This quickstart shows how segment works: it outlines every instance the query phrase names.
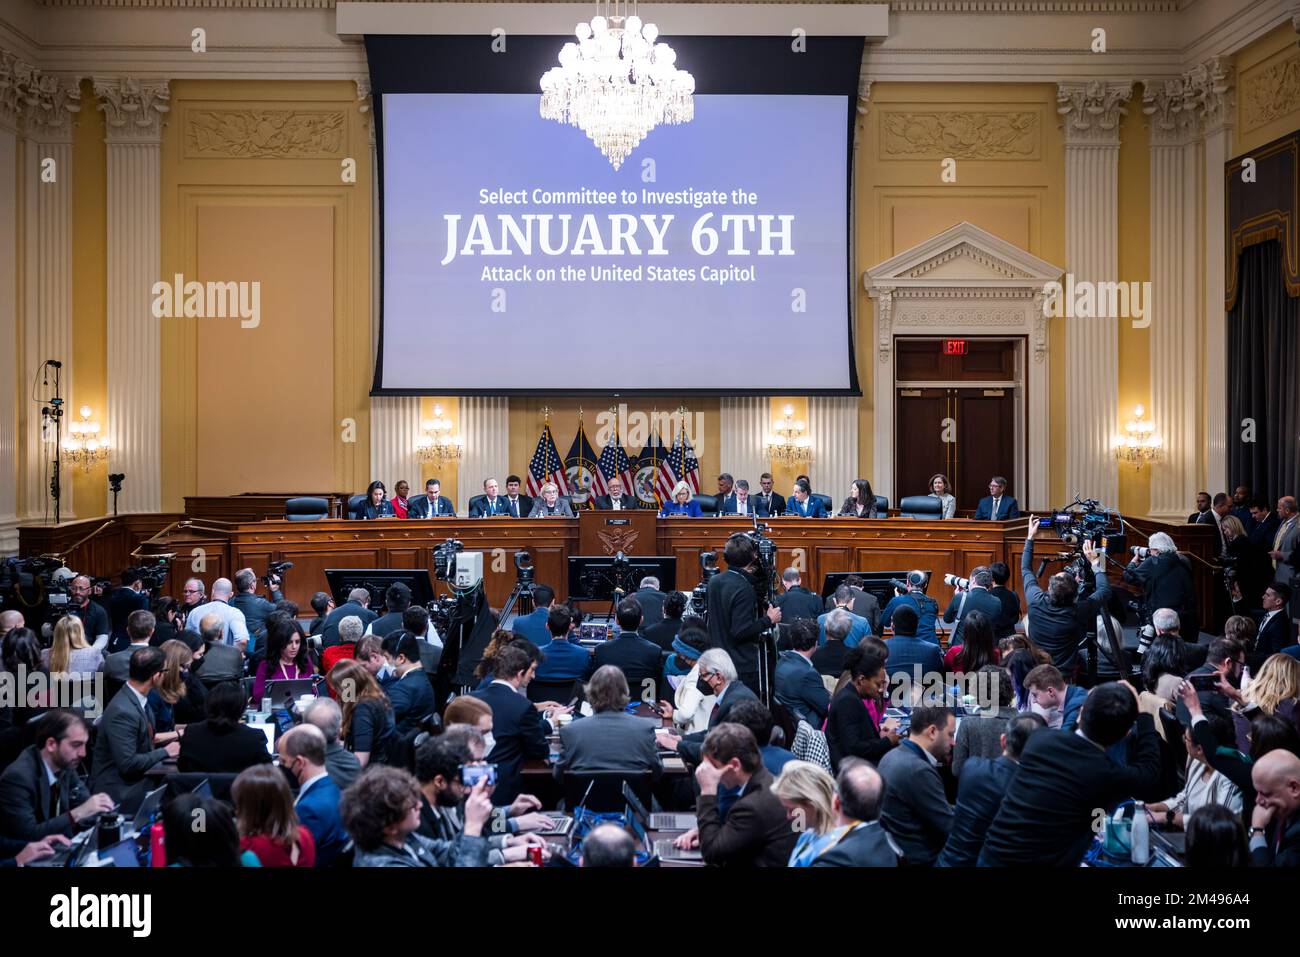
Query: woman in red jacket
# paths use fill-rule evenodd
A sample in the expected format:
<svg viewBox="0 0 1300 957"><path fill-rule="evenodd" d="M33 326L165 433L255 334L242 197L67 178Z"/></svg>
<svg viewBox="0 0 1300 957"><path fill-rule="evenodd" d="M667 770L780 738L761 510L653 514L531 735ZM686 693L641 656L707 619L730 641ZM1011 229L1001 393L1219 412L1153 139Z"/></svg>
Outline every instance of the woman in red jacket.
<svg viewBox="0 0 1300 957"><path fill-rule="evenodd" d="M235 807L241 851L251 851L263 867L313 867L315 863L315 848L311 831L299 823L287 781L278 767L265 764L251 767L239 774L232 785L231 794Z"/></svg>

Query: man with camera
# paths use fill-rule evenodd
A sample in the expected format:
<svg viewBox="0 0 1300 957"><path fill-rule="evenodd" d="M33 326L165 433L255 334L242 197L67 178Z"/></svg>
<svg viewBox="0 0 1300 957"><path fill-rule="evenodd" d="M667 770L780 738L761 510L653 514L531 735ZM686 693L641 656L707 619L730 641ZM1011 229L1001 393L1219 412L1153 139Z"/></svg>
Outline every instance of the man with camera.
<svg viewBox="0 0 1300 957"><path fill-rule="evenodd" d="M929 575L921 570L911 570L904 580L891 579L891 584L895 590L895 594L886 605L881 614L880 620L882 628L891 626L894 613L902 606L911 606L917 611L918 623L916 630L916 635L927 640L935 640L935 624L938 617L938 605L936 601L925 594Z"/></svg>
<svg viewBox="0 0 1300 957"><path fill-rule="evenodd" d="M1082 552L1095 577L1095 588L1091 594L1080 600L1080 580L1068 568L1051 576L1046 591L1039 586L1033 566L1033 545L1041 521L1031 515L1022 560L1022 578L1024 583L1028 613L1028 631L1034 643L1051 655L1053 664L1067 679L1074 674L1078 663L1078 648L1085 635L1095 629L1097 616L1106 609L1111 590L1105 573L1105 555L1088 540L1083 541Z"/></svg>
<svg viewBox="0 0 1300 957"><path fill-rule="evenodd" d="M713 576L707 587L707 609L708 627L713 647L725 649L735 664L739 680L756 693L760 693L759 675L760 665L759 645L766 633L781 620L781 609L775 606L768 607L765 615L759 615L757 591L760 585L758 571L759 557L755 542L745 533L736 533L729 537L724 548L727 571Z"/></svg>
<svg viewBox="0 0 1300 957"><path fill-rule="evenodd" d="M87 641L101 649L107 646L111 632L111 627L108 613L100 603L92 600L92 586L89 577L81 574L72 579L69 587L70 601L68 611L81 619Z"/></svg>
<svg viewBox="0 0 1300 957"><path fill-rule="evenodd" d="M250 639L247 651L251 656L266 637L266 617L276 609L274 603L282 600L283 596L278 589L282 579L279 573L282 563L272 563L266 579L273 600L269 601L256 594L257 578L252 568L242 569L236 573L234 580L236 595L230 599L229 606L243 612Z"/></svg>
<svg viewBox="0 0 1300 957"><path fill-rule="evenodd" d="M962 579L950 574L944 576L945 583L955 588L954 594L942 619L948 623L957 622L949 645L962 645L962 623L966 615L974 611L980 611L992 622L997 620L1001 612L1001 603L991 592L993 581L991 573L987 566L978 566L971 573L969 579Z"/></svg>
<svg viewBox="0 0 1300 957"><path fill-rule="evenodd" d="M1180 620L1180 631L1186 640L1195 643L1199 634L1199 619L1196 609L1196 597L1189 559L1179 554L1176 545L1168 534L1162 532L1151 535L1145 553L1139 549L1123 572L1123 581L1142 587L1143 593L1143 620L1148 621L1157 608L1171 608L1178 612Z"/></svg>

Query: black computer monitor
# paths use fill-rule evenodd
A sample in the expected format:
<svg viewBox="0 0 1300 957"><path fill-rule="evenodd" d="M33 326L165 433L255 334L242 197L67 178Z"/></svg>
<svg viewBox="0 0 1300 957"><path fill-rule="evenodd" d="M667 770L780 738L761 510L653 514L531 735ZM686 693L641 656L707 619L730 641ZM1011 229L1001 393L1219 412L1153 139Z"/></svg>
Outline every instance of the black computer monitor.
<svg viewBox="0 0 1300 957"><path fill-rule="evenodd" d="M349 593L355 588L365 588L370 594L370 607L375 610L383 606L387 588L396 582L401 582L410 588L412 603L423 605L428 604L435 596L428 569L326 569L327 583L337 606L347 602Z"/></svg>
<svg viewBox="0 0 1300 957"><path fill-rule="evenodd" d="M862 578L864 591L875 596L882 609L896 593L891 580L905 581L909 570L902 571L868 571L830 573L825 576L821 593L824 600L851 576Z"/></svg>
<svg viewBox="0 0 1300 957"><path fill-rule="evenodd" d="M613 596L617 578L615 567L616 556L568 556L569 597L576 600L610 600ZM627 567L628 593L640 587L641 580L647 576L658 577L660 590L667 592L676 589L676 556L626 556Z"/></svg>

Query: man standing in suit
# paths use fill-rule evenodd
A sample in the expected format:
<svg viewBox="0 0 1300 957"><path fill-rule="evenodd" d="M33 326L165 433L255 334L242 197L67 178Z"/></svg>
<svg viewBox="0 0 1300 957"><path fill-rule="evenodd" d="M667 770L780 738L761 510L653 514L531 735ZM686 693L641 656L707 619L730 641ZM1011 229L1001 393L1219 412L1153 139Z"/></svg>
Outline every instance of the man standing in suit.
<svg viewBox="0 0 1300 957"><path fill-rule="evenodd" d="M655 742L654 722L628 714L625 709L629 701L629 682L619 667L604 664L596 669L586 687L586 698L593 711L592 716L573 721L559 730L564 752L554 768L557 778L566 772L585 773L611 771L650 772L653 780L658 780L663 770Z"/></svg>
<svg viewBox="0 0 1300 957"><path fill-rule="evenodd" d="M820 499L812 498L810 483L806 480L800 479L795 482L792 495L786 502L786 514L797 517L812 518L823 518L827 517L825 509Z"/></svg>
<svg viewBox="0 0 1300 957"><path fill-rule="evenodd" d="M237 572L234 579L235 594L230 600L230 606L243 613L249 636L248 653L252 653L266 638L266 618L275 611L275 602L282 600L283 596L279 589L280 580L279 576L271 576L271 601L256 594L258 578L252 568L244 568Z"/></svg>
<svg viewBox="0 0 1300 957"><path fill-rule="evenodd" d="M447 517L455 517L455 510L454 505L450 499L440 495L440 480L436 478L429 478L425 484L425 494L423 498L417 497L413 502L408 512L408 519L421 519Z"/></svg>
<svg viewBox="0 0 1300 957"><path fill-rule="evenodd" d="M510 625L511 630L517 634L527 638L540 648L552 639L547 626L548 616L555 603L555 590L547 585L538 583L533 585L532 594L534 609L529 615L517 616Z"/></svg>
<svg viewBox="0 0 1300 957"><path fill-rule="evenodd" d="M786 501L784 497L773 491L774 481L772 474L765 471L760 478L760 487L762 491L756 498L757 505L768 516L774 517L784 515L786 508Z"/></svg>
<svg viewBox="0 0 1300 957"><path fill-rule="evenodd" d="M743 479L736 482L732 491L726 496L719 499L718 508L718 515L735 515L746 518L755 517L767 517L767 513L760 498L749 496L749 483Z"/></svg>
<svg viewBox="0 0 1300 957"><path fill-rule="evenodd" d="M286 770L298 781L298 793L293 805L300 823L311 832L315 845L317 867L329 866L346 847L349 837L344 829L339 809L341 793L330 777L325 765L326 742L323 733L315 725L303 723L292 728L281 736L277 744L281 768Z"/></svg>
<svg viewBox="0 0 1300 957"><path fill-rule="evenodd" d="M1096 616L1108 607L1110 588L1105 572L1105 556L1086 541L1083 547L1084 556L1091 566L1096 584L1093 594L1079 601L1079 583L1072 571L1061 571L1051 577L1046 591L1040 587L1033 567L1034 539L1040 522L1031 515L1022 558L1022 579L1025 589L1028 625L1035 644L1052 656L1053 663L1063 674L1074 674L1078 655L1078 646L1084 635L1095 628ZM998 620L996 613L990 620Z"/></svg>
<svg viewBox="0 0 1300 957"><path fill-rule="evenodd" d="M667 593L661 591L661 584L657 576L647 575L641 579L638 589L631 595L641 604L642 614L642 627L644 628L657 624L663 620L663 607L667 597Z"/></svg>
<svg viewBox="0 0 1300 957"><path fill-rule="evenodd" d="M980 499L973 518L977 520L992 520L999 521L1015 519L1021 515L1015 497L1005 495L1009 481L1003 476L993 476L988 486L990 494Z"/></svg>
<svg viewBox="0 0 1300 957"><path fill-rule="evenodd" d="M1192 524L1201 523L1213 520L1207 516L1212 506L1212 498L1208 492L1202 491L1197 493L1196 502L1196 511L1190 514L1187 520L1187 524Z"/></svg>
<svg viewBox="0 0 1300 957"><path fill-rule="evenodd" d="M931 865L945 845L952 826L953 810L947 801L938 767L951 753L955 738L955 717L951 709L944 707L917 707L912 710L908 737L879 760L878 769L885 783L881 817L882 824L901 848L908 864Z"/></svg>
<svg viewBox="0 0 1300 957"><path fill-rule="evenodd" d="M713 576L707 587L707 621L712 647L725 650L734 664L742 681L753 691L758 692L760 663L759 646L768 630L782 619L779 607L770 607L764 616L758 613L755 566L758 560L757 550L750 536L737 532L728 538L724 548L727 571Z"/></svg>
<svg viewBox="0 0 1300 957"><path fill-rule="evenodd" d="M1255 523L1250 506L1254 497L1248 486L1240 485L1233 490L1231 514L1237 517L1242 522L1244 530L1249 534L1255 528Z"/></svg>
<svg viewBox="0 0 1300 957"><path fill-rule="evenodd" d="M729 655L723 649L713 648L706 651L698 660L698 691L707 698L710 694L715 696L715 706L708 723L708 730L727 720L730 710L744 700L758 701L757 697L745 684L738 680L736 669ZM701 760L701 750L707 732L696 732L681 738L671 735L663 735L660 743L667 749L676 751L687 762L698 764ZM665 717L672 719L674 709L665 701L661 701L660 706L665 712Z"/></svg>
<svg viewBox="0 0 1300 957"><path fill-rule="evenodd" d="M1024 748L1033 733L1045 727L1041 717L1031 714L1022 714L1010 720L1000 738L1002 753L996 760L973 755L964 762L959 780L956 805L949 837L936 862L938 867L972 867L976 865L987 832L1001 805Z"/></svg>
<svg viewBox="0 0 1300 957"><path fill-rule="evenodd" d="M1249 540L1252 545L1266 551L1272 549L1276 532L1280 522L1269 505L1263 498L1256 498L1250 503L1249 510L1252 518L1253 524L1249 533Z"/></svg>
<svg viewBox="0 0 1300 957"><path fill-rule="evenodd" d="M1273 559L1276 571L1275 580L1289 584L1292 570L1288 565L1297 542L1297 536L1300 529L1297 520L1297 500L1291 496L1284 496L1278 500L1277 509L1280 524L1275 532L1272 549L1268 556Z"/></svg>
<svg viewBox="0 0 1300 957"><path fill-rule="evenodd" d="M132 612L138 610L147 610L150 605L149 595L143 588L142 573L138 567L130 567L123 571L120 577L121 585L110 593L107 599L107 609L110 621L111 636L108 648L109 653L121 650L128 643L127 628L127 620Z"/></svg>
<svg viewBox="0 0 1300 957"><path fill-rule="evenodd" d="M608 494L593 497L594 508L598 510L636 510L640 505L635 497L625 493L623 482L618 476L609 479L607 484Z"/></svg>
<svg viewBox="0 0 1300 957"><path fill-rule="evenodd" d="M494 679L488 687L472 694L492 706L494 747L487 755L488 760L498 765L498 779L493 798L498 805L510 805L522 790L522 764L525 759L545 759L549 754L548 737L552 729L526 696L525 690L535 671L535 665L525 650L508 644L499 652L494 664Z"/></svg>
<svg viewBox="0 0 1300 957"><path fill-rule="evenodd" d="M37 720L34 731L34 743L25 748L0 776L0 834L26 842L37 841L51 835L71 836L87 818L111 810L114 800L106 793L90 794L76 770L84 758L89 735L84 720L70 710L50 710Z"/></svg>
<svg viewBox="0 0 1300 957"><path fill-rule="evenodd" d="M977 566L970 574L968 588L957 588L943 617L945 623L957 622L949 644L956 645L962 644L962 621L971 611L981 611L991 624L999 618L1002 608L1001 602L991 594L993 582L991 573L987 566ZM1036 632L1035 641L1041 645Z"/></svg>
<svg viewBox="0 0 1300 957"><path fill-rule="evenodd" d="M416 638L408 632L402 631L383 638L383 650L393 667L398 679L384 688L391 702L396 734L400 737L408 734L415 729L422 718L436 711L435 699L429 677L423 669L419 644Z"/></svg>
<svg viewBox="0 0 1300 957"><path fill-rule="evenodd" d="M836 793L831 802L836 815L836 829L844 829L842 835L833 846L823 852L811 863L811 867L898 867L902 852L878 820L885 786L879 772L867 761L857 758L847 758L842 761L836 784Z"/></svg>
<svg viewBox="0 0 1300 957"><path fill-rule="evenodd" d="M1249 844L1252 866L1300 868L1300 758L1286 750L1276 749L1262 756L1253 766L1252 779L1257 795L1256 805L1252 812Z"/></svg>
<svg viewBox="0 0 1300 957"><path fill-rule="evenodd" d="M855 616L866 619L870 623L871 633L875 634L880 631L881 609L877 597L863 588L864 583L860 576L850 573L841 584L849 590L849 603L843 606ZM838 589L825 600L825 611L833 610L839 603Z"/></svg>
<svg viewBox="0 0 1300 957"><path fill-rule="evenodd" d="M345 603L335 608L325 619L321 634L323 648L330 648L340 643L338 628L340 621L349 616L357 616L364 627L375 621L379 616L369 608L370 594L367 589L358 587L351 590Z"/></svg>
<svg viewBox="0 0 1300 957"><path fill-rule="evenodd" d="M786 867L797 838L796 830L791 827L784 805L770 790L773 777L763 766L757 742L750 730L738 724L722 723L707 734L702 749L703 759L695 773L700 792L697 802L698 836L700 850L706 863L715 866L750 867ZM723 822L718 807L719 787L739 790L740 796L731 806Z"/></svg>
<svg viewBox="0 0 1300 957"><path fill-rule="evenodd" d="M1022 754L1019 768L1011 781L1002 804L989 829L979 860L979 866L1077 866L1093 838L1097 808L1108 814L1119 801L1132 798L1156 802L1163 798L1161 743L1151 713L1139 712L1137 691L1126 682L1111 682L1094 687L1084 704L1077 733L1046 729L1033 733ZM1131 735L1127 765L1119 765L1106 753L1111 747Z"/></svg>
<svg viewBox="0 0 1300 957"><path fill-rule="evenodd" d="M620 631L617 638L602 643L596 648L593 663L595 669L613 665L621 670L629 687L635 690L637 698L643 700L658 700L668 687L662 676L662 652L658 645L641 637L637 633L642 621L642 608L634 596L621 599L616 608L616 618ZM652 697L644 696L647 688Z"/></svg>
<svg viewBox="0 0 1300 957"><path fill-rule="evenodd" d="M1256 668L1270 655L1281 652L1283 648L1296 644L1296 628L1286 611L1293 596L1290 586L1277 581L1264 590L1262 602L1264 614L1260 617L1255 647L1257 661Z"/></svg>
<svg viewBox="0 0 1300 957"><path fill-rule="evenodd" d="M781 652L776 669L775 692L778 701L793 712L798 717L819 730L829 710L830 694L811 659L818 644L818 631L811 620L801 619L794 624L791 635L792 650Z"/></svg>
<svg viewBox="0 0 1300 957"><path fill-rule="evenodd" d="M790 566L782 573L784 593L775 600L775 604L780 608L783 622L791 623L801 619L817 620L820 616L823 608L821 598L802 586L800 570Z"/></svg>
<svg viewBox="0 0 1300 957"><path fill-rule="evenodd" d="M146 771L165 759L178 757L180 742L173 740L161 747L154 747L154 728L147 704L148 693L161 685L166 655L158 648L144 647L133 651L129 666L128 681L112 700L100 718L94 750L94 790L105 792L118 804L129 805L131 799L141 795Z"/></svg>
<svg viewBox="0 0 1300 957"><path fill-rule="evenodd" d="M528 517L532 511L535 500L529 496L520 494L521 479L516 475L512 474L507 477L506 484L506 494L505 498L508 514L512 517Z"/></svg>
<svg viewBox="0 0 1300 957"><path fill-rule="evenodd" d="M541 486L541 500L535 500L531 511L528 517L533 518L560 517L575 517L568 499L560 499L558 487L555 483L547 482Z"/></svg>
<svg viewBox="0 0 1300 957"><path fill-rule="evenodd" d="M475 496L470 499L468 505L468 517L472 518L485 517L499 517L509 514L508 504L503 496L499 495L499 482L493 477L489 477L483 483L484 494Z"/></svg>

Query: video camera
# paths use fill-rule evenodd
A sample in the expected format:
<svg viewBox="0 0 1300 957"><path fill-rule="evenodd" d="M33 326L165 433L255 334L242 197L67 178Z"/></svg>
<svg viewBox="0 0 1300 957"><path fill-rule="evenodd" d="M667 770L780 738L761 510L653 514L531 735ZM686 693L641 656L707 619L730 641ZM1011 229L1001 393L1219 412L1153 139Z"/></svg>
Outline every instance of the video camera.
<svg viewBox="0 0 1300 957"><path fill-rule="evenodd" d="M1107 509L1094 499L1082 499L1076 496L1073 502L1057 510L1042 520L1041 526L1055 529L1062 542L1073 547L1080 554L1086 541L1108 554L1118 554L1127 550L1126 537L1122 518L1117 510Z"/></svg>
<svg viewBox="0 0 1300 957"><path fill-rule="evenodd" d="M282 581L286 571L294 567L292 562L286 561L268 562L268 570L266 575L263 580L267 587L273 589Z"/></svg>
<svg viewBox="0 0 1300 957"><path fill-rule="evenodd" d="M27 620L54 621L65 613L71 600L68 586L73 576L70 571L57 575L58 570L67 568L60 559L45 556L25 558L11 558L0 560L0 609L21 611Z"/></svg>
<svg viewBox="0 0 1300 957"><path fill-rule="evenodd" d="M707 590L709 581L719 573L718 556L715 551L702 551L699 556L699 561L702 573L702 578L692 591L690 601L691 614L707 622Z"/></svg>
<svg viewBox="0 0 1300 957"><path fill-rule="evenodd" d="M777 545L766 533L770 530L770 526L755 519L753 529L742 533L754 543L758 562L756 573L758 581L756 589L760 610L769 605L775 588L777 556Z"/></svg>
<svg viewBox="0 0 1300 957"><path fill-rule="evenodd" d="M437 580L445 582L454 581L456 568L456 556L464 550L464 545L461 541L454 539L447 539L435 547L433 555L433 569Z"/></svg>

